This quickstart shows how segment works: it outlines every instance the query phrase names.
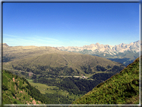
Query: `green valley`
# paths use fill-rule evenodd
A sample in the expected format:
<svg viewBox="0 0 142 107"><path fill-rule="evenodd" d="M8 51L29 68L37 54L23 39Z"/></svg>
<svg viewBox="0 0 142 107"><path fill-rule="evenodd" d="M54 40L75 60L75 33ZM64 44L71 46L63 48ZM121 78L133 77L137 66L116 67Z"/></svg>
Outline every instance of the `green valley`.
<svg viewBox="0 0 142 107"><path fill-rule="evenodd" d="M26 78L27 80L31 85L33 87L39 90L47 99L50 98L49 103L52 104L70 104L74 101L93 89L96 86L109 78L114 75L118 73L123 69L125 68L125 66L119 63L111 61L107 59L96 56L88 55L86 55L78 53L59 51L58 49L50 47L22 46L11 47L6 45L6 47L4 44L3 49L3 69L11 72L12 74L17 75L23 78Z"/></svg>

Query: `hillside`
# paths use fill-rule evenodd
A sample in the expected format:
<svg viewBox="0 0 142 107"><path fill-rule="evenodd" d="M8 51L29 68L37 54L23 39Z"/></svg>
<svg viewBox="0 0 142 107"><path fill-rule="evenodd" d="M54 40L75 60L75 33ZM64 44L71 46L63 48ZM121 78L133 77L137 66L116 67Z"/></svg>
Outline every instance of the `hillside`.
<svg viewBox="0 0 142 107"><path fill-rule="evenodd" d="M4 68L16 69L19 70L30 72L38 74L40 72L45 72L49 74L47 75L64 75L68 76L77 75L84 75L96 73L98 71L108 72L112 72L114 73L118 72L124 68L125 67L121 64L114 62L111 61L104 58L96 57L98 56L85 55L79 54L69 53L67 54L46 54L34 57L26 58L21 59L12 61L10 62L4 63ZM118 69L115 69L116 68Z"/></svg>
<svg viewBox="0 0 142 107"><path fill-rule="evenodd" d="M86 55L78 53L69 52L59 51L58 49L50 47L46 47L26 46L18 46L14 47L6 46L7 47L3 47L3 67L9 69L13 69L30 72L37 74L40 72L44 72L43 71L47 73L47 75L54 75L59 76L64 75L68 76L77 75L84 75L93 74L99 71L110 73L111 72L116 73L123 69L125 66L119 63L111 61L107 59L95 56L90 55Z"/></svg>
<svg viewBox="0 0 142 107"><path fill-rule="evenodd" d="M39 104L48 103L52 103L50 99L39 92L39 90L38 90L32 86L31 86L27 80L16 75L14 75L8 71L3 70L2 73L3 78L2 89L2 103L5 104Z"/></svg>
<svg viewBox="0 0 142 107"><path fill-rule="evenodd" d="M53 47L49 47L41 46L43 47L31 46L9 46L5 43L3 43L3 62L8 62L16 59L20 60L18 59L26 58L34 56L41 55L47 53L59 53L61 52L57 49Z"/></svg>
<svg viewBox="0 0 142 107"><path fill-rule="evenodd" d="M125 66L119 63L111 61L107 59L96 56L80 54L80 53L67 52L61 51L55 48L49 47L24 46L18 46L14 47L6 46L4 47L3 56L3 69L8 70L14 74L18 75L25 78L29 80L31 84L47 97L50 96L50 98L55 100L51 103L58 104L69 104L88 92L92 90L95 86L109 78L113 75L121 71ZM103 78L93 78L97 75L103 75ZM44 89L41 89L38 85L40 84Z"/></svg>
<svg viewBox="0 0 142 107"><path fill-rule="evenodd" d="M89 92L82 97L73 102L73 104L138 104L139 102L139 58L137 58L133 63L129 65L119 73L113 76L104 82L98 85Z"/></svg>

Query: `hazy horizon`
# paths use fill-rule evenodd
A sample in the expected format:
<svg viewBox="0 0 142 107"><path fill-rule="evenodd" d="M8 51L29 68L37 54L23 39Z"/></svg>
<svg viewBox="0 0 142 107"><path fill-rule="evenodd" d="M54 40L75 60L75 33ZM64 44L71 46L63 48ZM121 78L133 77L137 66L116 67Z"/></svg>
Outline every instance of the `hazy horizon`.
<svg viewBox="0 0 142 107"><path fill-rule="evenodd" d="M97 43L105 45L109 45L114 46L122 43L127 44L138 41L139 39L139 3L3 3L3 43L7 43L10 46L45 46L58 47L65 46L63 47L72 46L76 46L81 47L85 45L95 44Z"/></svg>
<svg viewBox="0 0 142 107"><path fill-rule="evenodd" d="M85 46L84 44L83 46L47 46L47 47L82 47ZM40 46L37 46L37 45L15 45L15 46L37 46L37 47L40 47ZM101 44L99 43L100 45L109 45L109 46L115 46L115 45L109 45L109 44ZM6 43L8 46L12 46L7 43ZM133 42L141 41L139 40ZM91 44L86 44L86 45L91 45ZM97 43L94 43L94 44L97 44ZM119 45L119 44L116 44L116 45ZM3 44L5 44L4 42ZM127 43L130 44L130 43ZM132 42L131 42L132 43ZM121 43L120 43L121 44ZM124 43L125 44L125 43ZM43 46L44 46L44 45ZM46 46L46 45L45 45ZM42 47L42 46L41 47Z"/></svg>

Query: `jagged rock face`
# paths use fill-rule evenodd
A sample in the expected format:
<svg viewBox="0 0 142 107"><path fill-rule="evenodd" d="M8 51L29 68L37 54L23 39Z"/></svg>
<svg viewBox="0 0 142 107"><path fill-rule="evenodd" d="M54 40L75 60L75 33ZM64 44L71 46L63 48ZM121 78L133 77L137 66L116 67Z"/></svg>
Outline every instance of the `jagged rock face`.
<svg viewBox="0 0 142 107"><path fill-rule="evenodd" d="M77 52L85 50L90 50L94 52L95 53L96 52L100 52L110 54L115 54L120 52L124 53L122 52L128 51L132 51L139 52L140 51L139 48L140 42L138 39L138 41L130 43L131 44L126 44L122 43L118 45L113 46L109 45L105 45L97 43L96 44L86 45L82 47L56 47L60 50L65 51L72 51Z"/></svg>

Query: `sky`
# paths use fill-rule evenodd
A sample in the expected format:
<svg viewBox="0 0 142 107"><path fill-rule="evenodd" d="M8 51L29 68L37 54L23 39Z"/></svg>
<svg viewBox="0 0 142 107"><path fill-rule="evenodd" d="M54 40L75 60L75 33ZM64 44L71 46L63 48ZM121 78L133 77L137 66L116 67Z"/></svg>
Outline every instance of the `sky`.
<svg viewBox="0 0 142 107"><path fill-rule="evenodd" d="M10 46L32 46L30 45L39 46L48 46L57 47L66 46L64 47L71 46L77 46L81 47L81 46L99 43L104 45L108 44L113 46L122 43L128 44L139 40L139 3L3 3L3 43L7 43Z"/></svg>

